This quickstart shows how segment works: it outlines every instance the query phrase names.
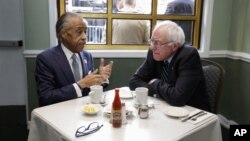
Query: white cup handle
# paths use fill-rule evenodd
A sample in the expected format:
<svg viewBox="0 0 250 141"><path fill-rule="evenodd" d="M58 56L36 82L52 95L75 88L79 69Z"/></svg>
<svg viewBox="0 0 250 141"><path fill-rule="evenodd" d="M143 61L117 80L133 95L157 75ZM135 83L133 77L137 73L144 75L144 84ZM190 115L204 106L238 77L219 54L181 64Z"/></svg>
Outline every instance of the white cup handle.
<svg viewBox="0 0 250 141"><path fill-rule="evenodd" d="M94 92L95 91L90 91L89 94L89 96L93 96Z"/></svg>

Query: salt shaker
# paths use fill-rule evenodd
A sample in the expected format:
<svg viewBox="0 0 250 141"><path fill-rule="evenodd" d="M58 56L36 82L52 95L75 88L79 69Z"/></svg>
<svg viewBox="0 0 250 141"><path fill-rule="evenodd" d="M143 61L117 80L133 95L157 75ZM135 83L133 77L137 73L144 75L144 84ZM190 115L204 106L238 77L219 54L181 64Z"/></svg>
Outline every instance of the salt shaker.
<svg viewBox="0 0 250 141"><path fill-rule="evenodd" d="M122 103L122 124L126 124L127 123L126 114L126 108L125 103Z"/></svg>

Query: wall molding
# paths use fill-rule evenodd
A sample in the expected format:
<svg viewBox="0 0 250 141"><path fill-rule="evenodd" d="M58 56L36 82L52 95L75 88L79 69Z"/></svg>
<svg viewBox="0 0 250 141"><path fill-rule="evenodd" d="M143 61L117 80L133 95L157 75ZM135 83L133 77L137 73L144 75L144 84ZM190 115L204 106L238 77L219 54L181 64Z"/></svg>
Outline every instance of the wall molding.
<svg viewBox="0 0 250 141"><path fill-rule="evenodd" d="M25 58L36 58L37 55L43 51L44 50L25 50L23 54Z"/></svg>
<svg viewBox="0 0 250 141"><path fill-rule="evenodd" d="M209 51L209 57L212 58L219 58L223 57L232 59L237 60L241 60L246 62L250 62L250 55L249 53L239 52L224 50L219 50L217 51Z"/></svg>
<svg viewBox="0 0 250 141"><path fill-rule="evenodd" d="M147 54L147 50L108 50L89 50L89 52L91 52L93 56L93 57L98 58L102 57L107 58L145 58ZM236 60L241 60L246 62L250 62L250 55L249 53L239 52L224 50L214 50L212 51L207 52L209 53L204 53L199 51L201 58L228 58ZM37 55L43 51L44 50L25 50L24 53L23 52L25 58L36 58ZM207 55L202 55L205 54Z"/></svg>
<svg viewBox="0 0 250 141"><path fill-rule="evenodd" d="M90 52L94 58L98 58L102 57L107 58L145 58L147 54L147 50L88 50L88 52ZM23 52L25 58L36 58L37 55L43 51L44 50L25 50L24 53Z"/></svg>

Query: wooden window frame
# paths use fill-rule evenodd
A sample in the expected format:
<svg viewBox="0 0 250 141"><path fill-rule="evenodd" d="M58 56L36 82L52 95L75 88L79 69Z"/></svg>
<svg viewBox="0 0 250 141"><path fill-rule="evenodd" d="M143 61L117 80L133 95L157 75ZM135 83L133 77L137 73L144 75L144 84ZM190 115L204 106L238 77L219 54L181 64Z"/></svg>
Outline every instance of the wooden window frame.
<svg viewBox="0 0 250 141"><path fill-rule="evenodd" d="M203 0L195 0L194 15L183 16L179 15L157 15L157 0L152 0L152 13L143 15L144 14L122 14L112 13L113 3L112 5L113 0L107 0L107 13L79 13L79 15L85 18L107 19L107 43L105 44L87 44L85 45L85 49L90 50L147 50L149 46L150 45L120 45L112 44L112 20L115 19L129 19L150 20L151 22L151 32L157 21L158 20L184 20L193 21L193 25L192 46L198 49L199 49L200 38L201 34L201 24L202 18ZM61 15L66 12L65 5L65 0L57 0L58 10L58 14Z"/></svg>

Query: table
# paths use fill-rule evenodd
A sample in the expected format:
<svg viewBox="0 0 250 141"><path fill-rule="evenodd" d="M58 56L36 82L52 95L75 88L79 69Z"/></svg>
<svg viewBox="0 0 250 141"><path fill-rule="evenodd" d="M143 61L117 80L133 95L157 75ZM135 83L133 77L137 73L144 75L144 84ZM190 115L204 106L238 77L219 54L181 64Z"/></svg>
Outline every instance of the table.
<svg viewBox="0 0 250 141"><path fill-rule="evenodd" d="M83 105L89 102L89 96L63 102L35 109L32 112L28 141L83 141L81 140L88 141L131 141L139 138L142 141L171 141L180 140L201 141L199 140L208 141L220 141L222 140L220 124L217 115L209 113L210 117L196 124L193 124L189 122L181 122L179 118L173 118L165 115L163 111L170 106L165 102L157 98L149 97L149 101L154 102L154 108L147 119L140 119L135 110L134 116L127 120L127 123L120 128L113 128L107 117L103 115L103 109L97 113L97 115L90 116L86 115L82 112ZM98 131L89 135L76 138L75 135L76 130L80 127L96 121L104 126ZM108 106L112 103L114 95L114 89L109 91L105 92ZM134 99L122 99L122 102L125 102L127 106L132 106ZM191 112L197 109L196 108L188 106L184 106L184 108Z"/></svg>

